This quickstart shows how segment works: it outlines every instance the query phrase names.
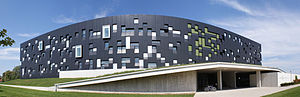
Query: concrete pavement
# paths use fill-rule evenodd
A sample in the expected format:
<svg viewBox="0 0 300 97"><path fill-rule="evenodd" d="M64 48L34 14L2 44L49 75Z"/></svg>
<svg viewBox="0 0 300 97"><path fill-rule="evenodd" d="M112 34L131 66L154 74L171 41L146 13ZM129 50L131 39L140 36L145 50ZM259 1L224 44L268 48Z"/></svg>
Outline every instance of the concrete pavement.
<svg viewBox="0 0 300 97"><path fill-rule="evenodd" d="M236 89L226 90L211 92L197 92L194 97L259 97L270 94L281 91L292 88L300 86L300 84L296 85L295 85L283 87L263 87L259 88L259 87L248 88Z"/></svg>

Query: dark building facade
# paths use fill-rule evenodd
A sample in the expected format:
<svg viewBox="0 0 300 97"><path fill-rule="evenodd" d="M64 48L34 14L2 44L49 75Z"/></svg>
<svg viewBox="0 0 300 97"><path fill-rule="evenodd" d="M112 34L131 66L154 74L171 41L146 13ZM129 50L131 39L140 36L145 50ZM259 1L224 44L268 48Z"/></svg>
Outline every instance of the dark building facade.
<svg viewBox="0 0 300 97"><path fill-rule="evenodd" d="M193 63L214 62L228 62L252 64L257 65L261 65L261 44L227 30L207 24L191 20L176 17L153 15L122 15L120 16L112 16L90 20L66 26L44 34L29 40L21 44L20 52L21 70L21 74L22 78L41 78L58 77L60 71L71 70L105 69L118 69L141 68L153 68L176 65Z"/></svg>

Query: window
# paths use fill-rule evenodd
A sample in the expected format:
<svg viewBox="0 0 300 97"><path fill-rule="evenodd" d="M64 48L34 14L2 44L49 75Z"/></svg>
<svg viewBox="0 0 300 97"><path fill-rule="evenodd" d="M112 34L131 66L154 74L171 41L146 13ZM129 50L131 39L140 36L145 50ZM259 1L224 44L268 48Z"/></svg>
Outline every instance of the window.
<svg viewBox="0 0 300 97"><path fill-rule="evenodd" d="M184 35L184 39L188 39L188 35Z"/></svg>
<svg viewBox="0 0 300 97"><path fill-rule="evenodd" d="M188 47L188 51L192 52L190 51L192 51L192 46L190 44Z"/></svg>
<svg viewBox="0 0 300 97"><path fill-rule="evenodd" d="M143 28L139 28L138 32L140 33L137 35L142 36L143 36Z"/></svg>
<svg viewBox="0 0 300 97"><path fill-rule="evenodd" d="M93 60L91 58L89 61L89 65L90 65L89 69L93 69L94 65L93 67Z"/></svg>
<svg viewBox="0 0 300 97"><path fill-rule="evenodd" d="M139 66L139 58L135 58L135 66Z"/></svg>
<svg viewBox="0 0 300 97"><path fill-rule="evenodd" d="M153 29L149 28L147 30L147 36L152 36L152 30Z"/></svg>
<svg viewBox="0 0 300 97"><path fill-rule="evenodd" d="M134 24L138 24L139 22L138 18L134 18Z"/></svg>
<svg viewBox="0 0 300 97"><path fill-rule="evenodd" d="M75 37L78 37L79 36L79 32L75 32Z"/></svg>
<svg viewBox="0 0 300 97"><path fill-rule="evenodd" d="M84 28L82 31L82 37L85 38L86 36L86 30Z"/></svg>
<svg viewBox="0 0 300 97"><path fill-rule="evenodd" d="M173 34L178 35L180 35L181 32L177 30L175 30L174 29Z"/></svg>
<svg viewBox="0 0 300 97"><path fill-rule="evenodd" d="M43 50L43 41L40 41L38 46L39 50L39 51Z"/></svg>
<svg viewBox="0 0 300 97"><path fill-rule="evenodd" d="M113 32L117 32L117 25L115 23L113 26Z"/></svg>
<svg viewBox="0 0 300 97"><path fill-rule="evenodd" d="M113 47L109 47L109 54L113 54Z"/></svg>
<svg viewBox="0 0 300 97"><path fill-rule="evenodd" d="M160 29L160 36L168 36L168 31L164 29Z"/></svg>
<svg viewBox="0 0 300 97"><path fill-rule="evenodd" d="M102 38L110 38L110 25L104 25L103 24L102 29L103 34L101 35L103 35Z"/></svg>
<svg viewBox="0 0 300 97"><path fill-rule="evenodd" d="M104 59L101 63L103 64L101 64L102 66L100 67L108 67L109 65L109 61L106 60L105 62Z"/></svg>
<svg viewBox="0 0 300 97"><path fill-rule="evenodd" d="M82 56L82 45L77 45L75 48L75 58L83 57Z"/></svg>
<svg viewBox="0 0 300 97"><path fill-rule="evenodd" d="M139 53L139 43L131 43L130 45L131 49L134 49L134 53Z"/></svg>
<svg viewBox="0 0 300 97"><path fill-rule="evenodd" d="M191 24L189 22L188 24L188 28L192 28Z"/></svg>
<svg viewBox="0 0 300 97"><path fill-rule="evenodd" d="M143 23L143 26L147 26L147 23Z"/></svg>
<svg viewBox="0 0 300 97"><path fill-rule="evenodd" d="M172 49L173 53L175 53L176 55L177 51L177 47L173 47Z"/></svg>
<svg viewBox="0 0 300 97"><path fill-rule="evenodd" d="M125 54L126 52L126 47L124 46L120 46L118 47L117 48L117 54Z"/></svg>
<svg viewBox="0 0 300 97"><path fill-rule="evenodd" d="M122 65L122 69L125 69L126 68L126 64L129 63L130 63L130 58L122 58L121 61Z"/></svg>
<svg viewBox="0 0 300 97"><path fill-rule="evenodd" d="M106 42L104 44L104 49L107 50L109 46L109 44L110 43Z"/></svg>
<svg viewBox="0 0 300 97"><path fill-rule="evenodd" d="M122 65L124 63L130 63L130 58L122 58L121 61Z"/></svg>
<svg viewBox="0 0 300 97"><path fill-rule="evenodd" d="M148 68L156 68L157 67L156 63L148 63Z"/></svg>
<svg viewBox="0 0 300 97"><path fill-rule="evenodd" d="M93 30L89 30L89 34L91 38L92 37L95 36L93 34Z"/></svg>
<svg viewBox="0 0 300 97"><path fill-rule="evenodd" d="M152 46L152 53L156 53L157 51L157 47L156 46Z"/></svg>
<svg viewBox="0 0 300 97"><path fill-rule="evenodd" d="M152 45L160 45L160 40L152 40Z"/></svg>

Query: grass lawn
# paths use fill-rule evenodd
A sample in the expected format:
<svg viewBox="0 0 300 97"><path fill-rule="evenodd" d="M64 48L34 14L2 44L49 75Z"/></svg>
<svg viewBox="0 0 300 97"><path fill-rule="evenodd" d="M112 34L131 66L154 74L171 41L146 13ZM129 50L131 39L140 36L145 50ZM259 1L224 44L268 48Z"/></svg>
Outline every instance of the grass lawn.
<svg viewBox="0 0 300 97"><path fill-rule="evenodd" d="M299 97L300 95L300 86L298 87L292 88L290 89L275 93L265 96L262 97Z"/></svg>
<svg viewBox="0 0 300 97"><path fill-rule="evenodd" d="M53 84L66 82L79 80L86 79L88 78L41 78L39 79L18 79L5 82L1 83L0 84L5 84L16 85L29 86L33 86L48 87L53 86L55 85Z"/></svg>
<svg viewBox="0 0 300 97"><path fill-rule="evenodd" d="M32 90L28 89L16 88L4 86L0 86L0 97L193 97L194 95L195 94L177 95L144 95L126 94L105 94L89 93L85 93L67 92L54 92L44 91Z"/></svg>

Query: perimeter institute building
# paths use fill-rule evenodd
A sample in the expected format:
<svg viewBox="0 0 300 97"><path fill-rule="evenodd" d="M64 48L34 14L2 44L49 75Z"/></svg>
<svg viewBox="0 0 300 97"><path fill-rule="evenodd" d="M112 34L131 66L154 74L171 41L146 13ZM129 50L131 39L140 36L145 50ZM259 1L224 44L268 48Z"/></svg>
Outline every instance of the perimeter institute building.
<svg viewBox="0 0 300 97"><path fill-rule="evenodd" d="M130 70L141 70L134 72L108 76L74 82L59 84L58 88L71 88L83 90L112 91L123 92L175 92L200 91L209 85L215 86L219 89L228 88L233 88L268 85L273 83L267 82L263 85L262 73L270 74L270 72L277 73L282 71L279 69L261 66L261 44L227 30L207 24L191 20L176 17L153 15L122 15L120 16L113 16L95 19L82 22L63 27L36 37L21 44L21 51L20 55L21 65L21 78L25 79L30 78L49 78L58 77L63 78L86 77L91 77L118 72ZM279 82L274 82L274 86L278 85ZM146 69L148 68L157 68L155 69Z"/></svg>

